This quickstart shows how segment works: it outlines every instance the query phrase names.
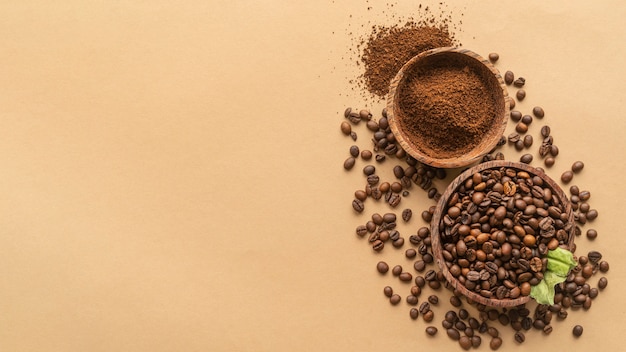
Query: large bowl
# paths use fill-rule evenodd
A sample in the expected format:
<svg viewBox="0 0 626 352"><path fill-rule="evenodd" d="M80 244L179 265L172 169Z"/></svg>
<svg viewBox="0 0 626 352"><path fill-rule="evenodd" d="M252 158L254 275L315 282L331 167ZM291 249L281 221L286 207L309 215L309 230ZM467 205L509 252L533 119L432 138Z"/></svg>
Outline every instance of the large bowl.
<svg viewBox="0 0 626 352"><path fill-rule="evenodd" d="M498 70L487 60L475 53L466 49L450 47L442 47L423 52L409 60L399 71L391 82L387 100L387 111L389 124L398 142L407 153L422 163L435 167L444 168L456 168L466 166L478 161L487 153L494 148L504 133L509 116L510 104L506 86ZM408 124L415 123L415 116L410 116L401 109L400 94L407 87L407 83L414 79L418 79L421 74L434 68L452 66L456 68L470 70L478 76L490 94L494 107L495 115L485 125L486 132L476 140L472 140L463 150L451 155L445 155L427 147L421 142L424 138L411 132L407 128Z"/></svg>
<svg viewBox="0 0 626 352"><path fill-rule="evenodd" d="M528 173L531 177L538 176L543 182L544 187L548 188L552 191L552 196L557 198L567 216L567 223L572 225L570 230L568 240L565 244L566 249L575 250L574 241L575 234L574 215L570 203L562 189L549 177L542 171L529 165L517 162L499 161L491 161L482 163L470 168L463 172L457 177L453 181L447 188L438 202L431 223L431 242L433 255L438 266L442 271L445 278L451 286L465 296L478 303L495 307L508 307L517 306L527 302L532 298L529 296L520 296L516 298L505 298L501 299L493 298L487 298L477 292L467 289L449 270L446 259L444 258L443 251L442 236L440 228L440 224L449 207L450 199L453 195L461 186L465 186L467 180L472 178L475 173L480 173L486 170L495 169L499 169L503 167L511 168Z"/></svg>

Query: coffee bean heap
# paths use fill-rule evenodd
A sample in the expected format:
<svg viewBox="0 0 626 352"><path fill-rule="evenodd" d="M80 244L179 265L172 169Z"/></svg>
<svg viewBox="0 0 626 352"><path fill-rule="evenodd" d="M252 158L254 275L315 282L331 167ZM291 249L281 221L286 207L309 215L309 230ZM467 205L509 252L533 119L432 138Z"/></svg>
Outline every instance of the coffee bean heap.
<svg viewBox="0 0 626 352"><path fill-rule="evenodd" d="M569 220L564 204L543 181L540 177L518 169L501 167L473 174L450 196L439 226L443 257L451 275L469 290L487 298L512 299L529 295L531 286L538 284L543 278L543 274L547 267L545 256L548 250L552 250L560 246L568 249L569 234L574 226Z"/></svg>

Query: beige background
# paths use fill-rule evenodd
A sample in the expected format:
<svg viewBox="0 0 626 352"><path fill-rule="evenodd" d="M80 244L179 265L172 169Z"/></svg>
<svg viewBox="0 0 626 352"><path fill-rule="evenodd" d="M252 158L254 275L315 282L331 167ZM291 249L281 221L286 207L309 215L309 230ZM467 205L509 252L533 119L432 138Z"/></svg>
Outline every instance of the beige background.
<svg viewBox="0 0 626 352"><path fill-rule="evenodd" d="M341 166L351 142L338 132L344 107L371 107L378 118L383 104L366 99L357 85L348 82L360 73L353 47L372 24L388 24L416 13L418 2L336 1L182 1L2 1L0 13L0 351L413 351L431 348L456 349L441 330L436 339L424 336L424 321L410 321L406 302L392 308L382 295L382 287L391 285L404 296L409 286L375 273L375 263L382 258L393 264L412 265L393 247L376 256L354 233L354 227L366 221L349 207L353 192L364 184L360 171L345 173ZM611 264L608 287L587 312L573 311L565 322L556 322L550 337L531 330L523 346L514 343L509 329L503 329L506 350L527 348L583 351L602 346L608 351L618 350L626 321L626 308L621 294L626 286L623 223L625 155L623 104L626 6L620 1L490 1L466 3L449 1L441 10L452 15L462 45L484 55L494 50L502 55L497 67L526 76L528 97L518 108L527 113L535 105L542 105L561 152L550 174L557 176L578 158L587 166L574 182L593 192L591 203L601 214L593 225L601 235L594 243L580 237L578 250L600 249ZM401 204L418 213L432 204L421 191L415 190ZM417 216L399 228L406 238L424 224ZM450 294L443 292L433 325L439 326ZM572 325L584 324L585 334L577 341L571 335ZM367 203L367 214L389 208ZM363 125L358 145L369 147ZM378 172L387 178L393 163ZM511 159L519 157L512 149L504 150ZM530 133L538 134L540 123L534 124ZM488 350L485 338L481 350Z"/></svg>

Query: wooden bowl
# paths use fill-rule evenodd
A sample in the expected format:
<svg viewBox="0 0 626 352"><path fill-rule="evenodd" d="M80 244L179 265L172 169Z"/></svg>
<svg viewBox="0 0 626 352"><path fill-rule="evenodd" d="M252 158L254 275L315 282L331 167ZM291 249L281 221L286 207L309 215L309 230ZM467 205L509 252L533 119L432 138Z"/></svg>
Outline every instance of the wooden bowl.
<svg viewBox="0 0 626 352"><path fill-rule="evenodd" d="M426 51L414 57L403 66L391 82L387 100L387 111L389 124L398 142L407 153L422 163L439 168L456 168L466 166L480 160L483 156L494 148L504 133L509 116L510 105L506 86L498 70L487 60L467 49L448 47L443 47ZM415 124L416 116L410 116L401 109L400 96L412 80L417 78L422 74L438 67L447 67L470 70L478 76L490 94L495 114L482 128L487 130L477 140L473 140L461 149L449 153L436 150L424 143L424 135L417 135L408 128L411 124ZM435 143L439 149L441 144ZM444 133L433 128L438 133Z"/></svg>
<svg viewBox="0 0 626 352"><path fill-rule="evenodd" d="M444 276L452 288L457 290L465 296L475 302L489 306L498 307L511 307L526 303L530 300L530 296L520 296L514 299L508 298L499 299L495 298L488 298L476 292L470 290L453 276L449 270L443 255L443 249L442 236L440 228L440 224L449 207L448 203L452 195L469 179L476 173L492 169L498 169L505 167L527 172L531 177L536 176L540 177L543 182L543 187L549 188L552 192L553 197L556 197L562 206L564 211L567 215L567 223L572 225L566 245L567 249L574 248L574 239L575 235L574 216L571 205L564 192L553 180L540 170L526 164L517 162L499 161L491 161L482 163L468 169L455 178L445 191L437 204L431 223L431 242L433 255L437 264L442 271Z"/></svg>

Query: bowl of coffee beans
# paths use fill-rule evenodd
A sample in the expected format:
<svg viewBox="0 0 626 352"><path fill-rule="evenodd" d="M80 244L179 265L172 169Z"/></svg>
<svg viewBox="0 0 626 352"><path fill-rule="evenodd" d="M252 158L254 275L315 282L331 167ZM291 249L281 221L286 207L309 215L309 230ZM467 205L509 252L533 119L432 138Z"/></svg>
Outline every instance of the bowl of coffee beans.
<svg viewBox="0 0 626 352"><path fill-rule="evenodd" d="M541 170L522 163L497 160L482 163L468 169L455 178L443 194L438 203L431 222L431 243L435 260L451 287L475 302L493 307L512 307L528 302L532 286L536 285L541 281L548 266L546 253L559 247L575 252L575 224L571 204L559 186Z"/></svg>
<svg viewBox="0 0 626 352"><path fill-rule="evenodd" d="M498 70L486 59L467 49L448 47L442 47L423 52L409 60L399 71L391 82L387 100L387 111L389 124L398 142L406 152L424 164L440 168L454 168L466 166L478 161L487 153L495 147L503 134L509 117L510 105L506 85Z"/></svg>

